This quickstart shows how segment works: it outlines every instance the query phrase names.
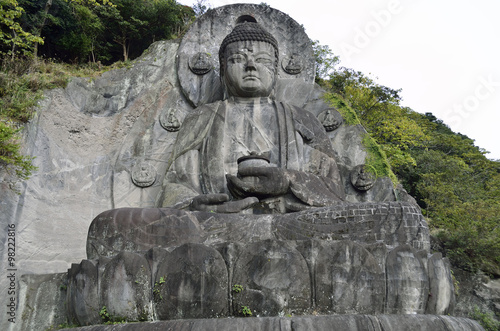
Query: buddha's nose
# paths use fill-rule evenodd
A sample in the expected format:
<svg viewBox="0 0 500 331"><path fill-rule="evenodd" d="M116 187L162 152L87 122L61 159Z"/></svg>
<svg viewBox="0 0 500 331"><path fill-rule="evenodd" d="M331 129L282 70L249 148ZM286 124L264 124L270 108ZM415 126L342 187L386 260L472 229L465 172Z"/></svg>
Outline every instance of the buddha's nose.
<svg viewBox="0 0 500 331"><path fill-rule="evenodd" d="M253 69L253 70L257 69L255 67L255 63L253 59L251 58L249 58L247 62L246 69L249 70Z"/></svg>

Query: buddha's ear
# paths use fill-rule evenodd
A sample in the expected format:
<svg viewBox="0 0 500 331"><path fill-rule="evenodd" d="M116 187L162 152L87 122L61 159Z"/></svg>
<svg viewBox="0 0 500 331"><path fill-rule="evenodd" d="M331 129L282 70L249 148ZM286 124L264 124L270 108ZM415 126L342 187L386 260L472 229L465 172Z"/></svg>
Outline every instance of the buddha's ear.
<svg viewBox="0 0 500 331"><path fill-rule="evenodd" d="M224 78L221 77L221 81L222 95L222 100L224 100L228 99L228 95L227 88Z"/></svg>
<svg viewBox="0 0 500 331"><path fill-rule="evenodd" d="M275 94L276 85L274 85L274 86L270 93L269 98L274 99L275 99L275 96L276 92Z"/></svg>

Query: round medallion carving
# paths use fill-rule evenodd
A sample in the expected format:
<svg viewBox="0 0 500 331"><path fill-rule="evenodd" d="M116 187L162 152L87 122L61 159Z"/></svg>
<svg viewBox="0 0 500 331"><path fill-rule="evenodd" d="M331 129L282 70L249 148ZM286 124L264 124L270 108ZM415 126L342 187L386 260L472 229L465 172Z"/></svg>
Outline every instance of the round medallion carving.
<svg viewBox="0 0 500 331"><path fill-rule="evenodd" d="M189 67L193 73L197 74L198 75L204 75L208 73L212 68L211 58L210 54L202 52L198 52L198 53L191 57L189 61Z"/></svg>
<svg viewBox="0 0 500 331"><path fill-rule="evenodd" d="M133 183L137 186L142 188L152 186L156 180L156 174L157 176L156 170L152 165L146 162L141 162L135 166L132 170L131 178Z"/></svg>
<svg viewBox="0 0 500 331"><path fill-rule="evenodd" d="M301 56L297 54L292 54L294 55L288 56L282 60L282 67L285 72L291 75L296 75L302 72L304 68L304 61L303 61Z"/></svg>
<svg viewBox="0 0 500 331"><path fill-rule="evenodd" d="M370 190L373 186L376 180L376 176L374 173L367 171L366 166L364 165L359 165L354 167L351 171L350 177L351 183L357 190L362 191L366 191Z"/></svg>
<svg viewBox="0 0 500 331"><path fill-rule="evenodd" d="M175 109L171 108L172 109L164 110L161 114L159 120L160 123L162 127L166 130L170 132L174 132L178 131L181 125L181 124L176 114L177 112Z"/></svg>
<svg viewBox="0 0 500 331"><path fill-rule="evenodd" d="M322 124L324 127L326 131L333 131L340 127L342 125L343 121L342 115L336 110L334 109L327 109L318 115L318 119Z"/></svg>

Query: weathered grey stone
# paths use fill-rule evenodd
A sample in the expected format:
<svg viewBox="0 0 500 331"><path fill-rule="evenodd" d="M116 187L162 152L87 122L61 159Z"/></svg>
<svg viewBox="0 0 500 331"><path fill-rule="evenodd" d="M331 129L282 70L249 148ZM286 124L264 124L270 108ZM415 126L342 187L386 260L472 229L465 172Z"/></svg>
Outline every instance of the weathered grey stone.
<svg viewBox="0 0 500 331"><path fill-rule="evenodd" d="M313 317L309 316L303 317L296 317L291 320L291 326L285 330L301 331L312 330L336 330L369 331L382 331L382 330L376 317L368 315L344 315L338 316L338 315L333 318L330 316L319 316Z"/></svg>
<svg viewBox="0 0 500 331"><path fill-rule="evenodd" d="M153 289L156 313L158 319L186 319L190 318L223 317L228 316L229 312L228 301L228 275L224 259L215 249L193 243L180 246L164 257L159 263L155 278L155 284Z"/></svg>
<svg viewBox="0 0 500 331"><path fill-rule="evenodd" d="M395 314L421 314L425 312L426 305L429 291L429 280L424 268L414 249L407 245L402 245L392 250L387 257L386 266L387 288L386 309L386 313Z"/></svg>
<svg viewBox="0 0 500 331"><path fill-rule="evenodd" d="M383 313L386 293L384 273L373 256L361 246L351 241L341 241L322 245L318 252L317 259L314 271L315 281L316 306L318 311L324 313L349 314L353 313L366 314L374 314Z"/></svg>
<svg viewBox="0 0 500 331"><path fill-rule="evenodd" d="M353 202L364 202L375 201L379 202L386 201L397 201L399 196L396 196L394 190L392 182L388 177L381 177L374 181L373 186L369 191L359 191L351 184L350 179L351 173L357 166L364 165L368 155L363 144L364 137L368 134L364 128L360 125L349 125L343 124L337 129L328 133L329 136L337 156L336 160L340 170L341 176L344 180L344 187L346 195L346 201ZM400 196L405 197L401 192Z"/></svg>
<svg viewBox="0 0 500 331"><path fill-rule="evenodd" d="M152 46L148 55L137 61L130 70L110 71L102 78L78 80L64 89L47 91L43 100L39 102L35 116L23 131L23 152L34 157L34 165L39 168L29 180L17 185L20 196L9 189L10 176L0 170L0 223L16 225L16 243L23 246L16 253L18 277L24 273L43 273L65 272L72 263L85 258L85 242L91 220L102 211L121 206L153 206L157 191L151 195L147 192L161 187L161 183L148 188L138 188L132 183L130 175L137 155L154 160L153 166L164 173L169 155L168 148L176 138L159 125L157 115L166 107L176 106L185 114L182 92L176 88L175 54L179 44L173 41L163 41ZM93 95L100 95L101 100L107 99L102 94L119 90L120 80L130 81L132 72L136 75L141 91L131 87L110 98L109 106L123 104L117 99L124 95L127 100L124 107L115 108L112 116L98 117L82 112L83 100L89 105ZM6 230L0 233L0 264L4 271L7 259ZM21 324L13 325L0 318L0 330L19 330ZM158 139L157 144L149 145L149 139L138 139L138 133L153 132L152 139ZM5 288L6 280L4 276L0 280L0 288ZM153 152L150 147L158 148ZM129 92L135 96L126 96ZM138 70L147 72L139 74Z"/></svg>
<svg viewBox="0 0 500 331"><path fill-rule="evenodd" d="M135 253L123 252L111 259L104 257L94 261L84 261L70 270L68 295L70 318L84 325L96 323L96 313L105 307L110 320L139 320L218 317L243 315L243 308L250 310L255 316L302 315L313 312L343 314L377 314L384 311L386 302L389 310L395 313L411 313L424 306L423 298L429 299L430 308L446 309L451 312L452 304L448 291L436 291L433 297L429 297L428 278L432 280L435 274L427 275L417 252L406 245L390 251L381 247L381 243L367 246L382 259L386 260L387 276L380 266L380 262L360 244L351 241L307 240L294 240L282 241L270 239L251 243L214 243L213 247L195 243L185 244L179 247L154 248L145 253L145 257ZM444 278L440 281L443 288L452 288L451 279ZM434 265L439 265L439 255L430 259ZM154 276L151 282L150 266ZM431 264L429 270L437 269Z"/></svg>
<svg viewBox="0 0 500 331"><path fill-rule="evenodd" d="M350 240L367 244L382 242L388 245L397 246L403 244L408 244L417 249L429 249L428 227L419 209L409 204L404 204L396 202L390 203L373 203L359 204L339 203L332 207L313 209L299 213L277 216L276 221L277 237L281 239L307 239L316 238L326 240Z"/></svg>
<svg viewBox="0 0 500 331"><path fill-rule="evenodd" d="M427 303L426 314L445 315L449 315L453 313L455 300L453 281L451 276L450 267L448 259L443 259L442 254L440 253L435 253L428 261L429 287L429 298Z"/></svg>
<svg viewBox="0 0 500 331"><path fill-rule="evenodd" d="M458 295L456 297L456 303L454 311L454 316L469 317L476 309L480 312L486 314L499 321L500 311L500 281L497 279L492 279L488 276L480 272L476 273L468 272L456 268L453 272L455 290Z"/></svg>
<svg viewBox="0 0 500 331"><path fill-rule="evenodd" d="M97 261L84 260L79 264L72 264L71 269L68 270L68 291L67 295L68 305L68 320L77 322L80 325L85 325L98 324L102 321L99 312L102 307L100 304L99 295L98 270Z"/></svg>
<svg viewBox="0 0 500 331"><path fill-rule="evenodd" d="M124 250L144 252L154 247L168 247L181 245L185 243L203 243L208 244L230 242L248 243L268 239L291 240L307 240L315 238L325 240L351 240L365 244L374 244L378 242L393 246L408 244L419 250L428 250L430 245L427 225L419 209L408 203L391 202L393 203L379 203L355 204L339 203L334 207L318 208L296 213L268 215L238 215L198 212L191 212L166 208L124 208L103 212L91 224L88 235L87 248L88 259L93 259L99 256L113 256Z"/></svg>
<svg viewBox="0 0 500 331"><path fill-rule="evenodd" d="M105 305L109 314L137 320L153 318L155 308L163 318L222 316L236 313L247 302L257 303L251 310L260 314L306 313L318 308L318 298L335 312L380 312L380 302L387 302L387 312L424 312L428 289L425 253L429 251L429 231L420 211L401 190L394 190L389 178L378 179L368 192L358 192L346 179L354 166L365 163L366 155L362 142L365 132L361 126L343 126L327 134L315 117L328 107L322 98L322 92L314 83L314 58L309 40L300 26L286 15L267 6L234 5L212 10L197 21L186 34L179 49L176 42L158 42L129 69L110 72L95 80L74 79L66 89L49 92L34 120L26 129L26 149L40 169L31 180L20 186L21 196L17 197L1 192L2 221L16 225L23 248L19 255L19 271L52 272L67 268L68 263L83 258L84 237L90 220L104 210L93 222L88 233L87 252L90 259L73 266L68 274L68 306L70 318L83 324L100 323L99 312ZM261 98L251 105L252 120L276 112L277 117L265 116L261 128L273 144L272 162L282 167L270 167L261 172L225 172L218 153L225 139L219 130L226 125L226 115L246 103L236 102L235 85L226 90L234 99L203 106L193 113L193 107L220 99L222 94L218 80L220 70L216 61L212 68L187 62L201 52L215 55L222 40L243 16L256 20L278 39L276 84L249 96ZM327 318L237 320L241 327L295 329L337 327L349 329L377 328L374 317L341 317L335 322ZM193 189L199 194L224 192L239 198L227 208L219 206L220 195L199 212L152 208L165 200L178 208L194 208ZM176 322L179 328L221 328L221 320ZM242 282L246 288L240 297L232 294L229 280ZM133 175L145 163L160 175L154 176ZM293 54L301 54L301 67L287 67ZM388 299L378 284L384 273L386 269ZM300 212L283 215L245 215L249 212ZM436 274L446 272L437 260L428 269ZM176 170L168 167L181 155L187 157ZM253 47L270 48L253 42L245 51L252 61ZM437 298L432 309L444 309L446 298ZM201 162L189 160L197 149L201 142ZM170 299L166 302L152 303L154 292ZM182 185L184 175L202 184L191 186ZM227 215L209 212L241 211L248 206L240 215ZM328 284L328 288L318 296L316 287ZM240 80L244 76L240 73L225 76ZM217 187L227 179L231 189ZM184 123L186 130L168 130ZM160 121L166 114L170 117L170 124ZM269 99L270 87L274 87L274 100ZM108 209L120 207L139 207L143 209ZM5 246L4 234L0 234L0 242ZM178 137L185 146L173 143ZM47 290L41 285L39 296ZM255 143L252 136L244 142ZM261 81L273 81L272 75ZM387 251L395 249L386 260ZM170 114L175 109L175 122ZM350 285L345 278L354 278Z"/></svg>
<svg viewBox="0 0 500 331"><path fill-rule="evenodd" d="M469 320L467 319L444 316L428 315L381 315L379 317L381 329L386 331L407 331L448 330L456 330L460 331L471 330L485 330L475 321Z"/></svg>
<svg viewBox="0 0 500 331"><path fill-rule="evenodd" d="M166 321L136 324L106 325L93 326L65 330L84 331L119 331L123 330L146 331L174 330L185 331L231 331L236 330L289 331L330 330L361 331L448 331L452 330L465 331L485 331L476 321L466 319L446 316L421 315L331 315L328 316L269 317L249 318L209 319Z"/></svg>
<svg viewBox="0 0 500 331"><path fill-rule="evenodd" d="M22 275L19 284L19 306L25 309L17 312L16 324L19 325L21 330L45 330L53 326L56 326L67 322L67 306L66 302L67 290L67 273L58 273L60 274L38 275Z"/></svg>
<svg viewBox="0 0 500 331"><path fill-rule="evenodd" d="M105 73L98 79L94 80L90 80L83 78L76 78L71 81L66 91L68 98L77 109L83 113L101 116L112 116L122 111L151 90L151 87L160 84L165 84L165 77L174 83L175 67L171 67L171 59L175 57L175 49L166 47L164 43L158 43L150 47L143 57L130 68L124 68ZM168 53L163 56L157 57L161 53Z"/></svg>
<svg viewBox="0 0 500 331"><path fill-rule="evenodd" d="M343 119L341 114L336 110L332 108L326 110L322 112L318 115L318 119L322 124L327 132L335 130L343 123Z"/></svg>
<svg viewBox="0 0 500 331"><path fill-rule="evenodd" d="M104 265L103 269L99 274L99 307L106 307L106 311L109 315L109 320L145 321L153 319L153 308L151 302L151 282L152 276L149 264L145 257L138 254L124 251L117 255L110 261Z"/></svg>
<svg viewBox="0 0 500 331"><path fill-rule="evenodd" d="M17 240L23 243L23 249L19 251L19 273L33 273L64 272L70 263L85 258L85 242L89 224L96 215L105 210L122 207L153 207L157 205L156 198L162 187L161 179L148 188L139 188L132 183L131 174L133 167L143 161L147 161L161 174L165 173L168 162L177 133L165 130L158 121L161 113L174 107L180 123L193 108L184 96L179 86L175 62L179 43L172 41L162 41L152 45L148 51L129 68L110 71L101 77L90 79L77 78L64 89L47 91L37 110L35 117L25 128L23 141L25 154L35 157L35 165L39 167L31 179L18 186L21 195L12 194L8 187L9 175L1 173L0 190L2 211L0 218L3 224L17 224ZM276 98L311 111L315 116L328 107L322 98L322 91L311 82L314 75L310 69L305 69L300 74L291 76L283 72L277 83ZM280 11L265 9L252 5L245 5L239 9L222 9L231 15L242 8L253 8L251 12L266 18L265 22L290 22L291 26L299 25ZM355 165L363 162L361 145L348 144L343 146L359 152L351 154L338 150L344 162ZM285 46L294 41L295 35L273 26L278 32L278 40L286 40ZM217 16L220 10L214 10L216 25L222 22ZM291 52L287 49L280 49L281 56L287 56ZM5 243L5 231L0 236L0 243ZM233 25L224 27L226 35ZM4 286L5 280L1 279L0 286ZM0 263L8 260L3 256ZM301 77L307 75L307 82ZM302 53L305 57L309 51Z"/></svg>
<svg viewBox="0 0 500 331"><path fill-rule="evenodd" d="M378 243L364 245L364 247L367 251L371 253L376 260L380 268L385 275L386 269L386 259L388 252L388 246L383 243L379 242L377 242Z"/></svg>
<svg viewBox="0 0 500 331"><path fill-rule="evenodd" d="M310 308L311 298L311 291L309 273L306 262L301 254L292 246L288 243L271 240L267 240L249 245L241 252L235 264L231 285L241 285L243 289L240 293L232 292L233 312L238 312L245 306L249 307L256 316L274 316L287 314L302 313Z"/></svg>
<svg viewBox="0 0 500 331"><path fill-rule="evenodd" d="M314 58L310 41L301 26L287 15L273 8L250 4L238 4L211 9L197 20L186 33L179 48L178 74L180 83L185 94L195 106L208 103L222 99L222 90L219 77L220 73L218 59L212 59L213 70L202 76L193 74L189 68L189 59L200 51L214 55L219 53L219 48L225 36L229 34L237 22L238 18L244 15L250 15L270 33L277 39L281 59L296 53L300 54L304 60L304 69L298 75L286 73L280 65L277 73L280 80L286 80L286 85L291 81L305 81L311 86L314 79ZM290 103L303 106L304 100L301 95L288 94ZM281 84L278 80L278 90Z"/></svg>
<svg viewBox="0 0 500 331"><path fill-rule="evenodd" d="M90 260L101 256L113 256L122 251L136 252L140 251L144 252L154 247L165 247L178 246L185 243L191 243L202 242L203 233L198 221L189 213L173 209L143 208L122 208L104 212L99 215L92 224L89 230L87 244L87 255Z"/></svg>

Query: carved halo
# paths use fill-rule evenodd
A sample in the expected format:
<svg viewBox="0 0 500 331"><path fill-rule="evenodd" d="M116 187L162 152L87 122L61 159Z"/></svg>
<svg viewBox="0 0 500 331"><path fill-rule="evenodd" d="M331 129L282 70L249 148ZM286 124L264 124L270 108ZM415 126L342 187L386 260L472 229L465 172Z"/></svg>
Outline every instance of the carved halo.
<svg viewBox="0 0 500 331"><path fill-rule="evenodd" d="M190 60L200 54L209 54L213 57L219 52L219 48L224 38L232 31L236 24L249 17L258 22L262 27L276 38L279 47L280 63L286 58L290 59L295 54L300 54L302 70L298 73L298 67L294 66L289 73L285 70L288 64L284 68L280 65L278 69L278 85L281 80L300 79L307 83L313 84L315 74L314 70L315 62L311 43L302 26L290 17L282 12L267 6L248 4L234 4L212 9L199 18L184 35L178 50L178 77L183 92L189 101L195 106L212 102L223 99L221 82L219 77L220 71L218 61L213 61L213 69L202 75L194 73L190 66Z"/></svg>

